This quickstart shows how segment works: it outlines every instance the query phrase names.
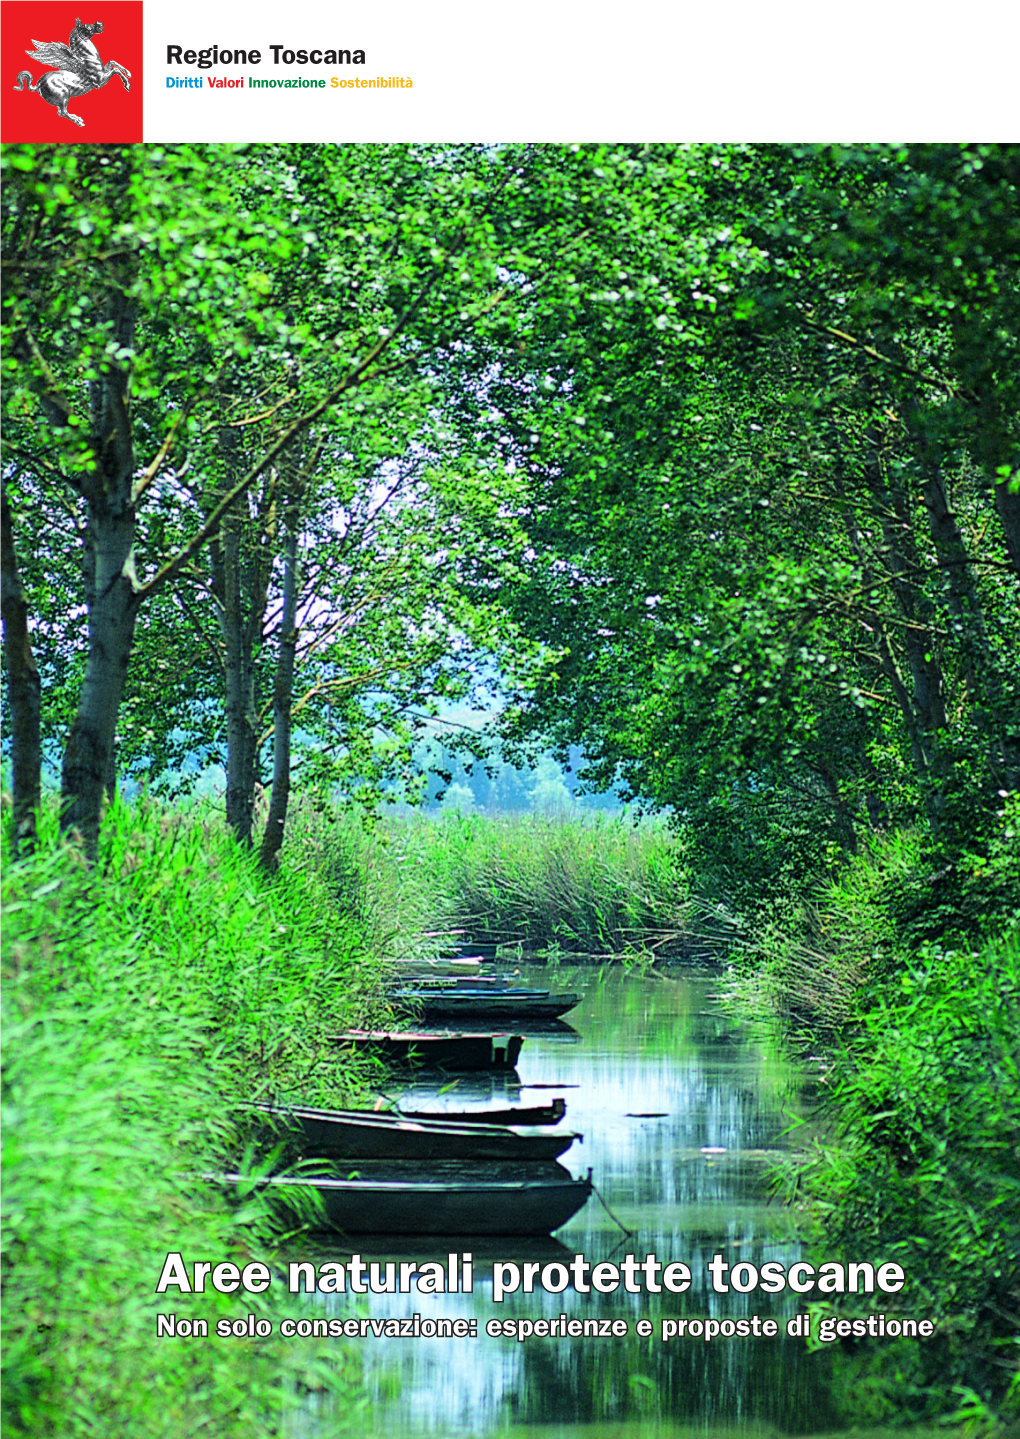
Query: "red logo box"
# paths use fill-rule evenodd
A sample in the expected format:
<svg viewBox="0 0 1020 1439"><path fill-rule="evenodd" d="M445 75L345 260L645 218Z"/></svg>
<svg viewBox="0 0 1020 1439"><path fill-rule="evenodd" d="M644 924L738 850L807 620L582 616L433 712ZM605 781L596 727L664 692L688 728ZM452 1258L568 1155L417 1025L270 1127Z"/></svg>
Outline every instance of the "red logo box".
<svg viewBox="0 0 1020 1439"><path fill-rule="evenodd" d="M1 2L2 40L0 44L0 135L5 142L62 143L141 143L143 136L142 92L143 44L143 0L5 0ZM100 21L104 28L90 37L104 67L113 62L130 74L130 90L126 90L122 76L114 70L104 86L76 93L65 102L69 113L82 119L81 127L58 113L58 107L23 81L21 90L15 89L20 71L28 71L36 88L46 75L55 77L43 90L67 89L55 80L61 68L30 58L26 52L48 45L67 47L79 17L88 28Z"/></svg>

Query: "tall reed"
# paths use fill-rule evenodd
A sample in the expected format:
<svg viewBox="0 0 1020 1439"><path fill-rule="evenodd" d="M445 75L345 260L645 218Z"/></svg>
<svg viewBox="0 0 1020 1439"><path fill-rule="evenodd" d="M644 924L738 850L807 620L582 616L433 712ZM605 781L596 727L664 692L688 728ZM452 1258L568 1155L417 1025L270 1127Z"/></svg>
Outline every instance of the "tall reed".
<svg viewBox="0 0 1020 1439"><path fill-rule="evenodd" d="M235 1211L202 1175L244 1163L241 1102L280 1090L322 1099L339 1098L358 1076L341 1072L324 1036L330 1029L361 1019L372 987L369 933L331 910L326 889L307 867L267 882L216 821L207 816L175 814L143 803L116 807L105 822L95 867L58 839L52 814L43 818L40 851L30 861L7 867L2 892L4 933L3 1208L4 1433L67 1436L258 1436L280 1433L281 1416L308 1386L331 1391L357 1433L361 1401L359 1361L341 1346L216 1337L216 1319L286 1314L286 1295L154 1295L165 1256L243 1263L266 1254L273 1241L267 1214L255 1195ZM157 1312L207 1320L209 1338L156 1338Z"/></svg>
<svg viewBox="0 0 1020 1439"><path fill-rule="evenodd" d="M652 951L664 956L684 953L691 940L688 877L678 845L666 828L601 817L585 820L529 816L500 819L448 816L432 822L407 822L392 834L395 856L408 888L422 889L431 896L436 923L466 930L474 941L518 945L534 950L554 948L595 954Z"/></svg>

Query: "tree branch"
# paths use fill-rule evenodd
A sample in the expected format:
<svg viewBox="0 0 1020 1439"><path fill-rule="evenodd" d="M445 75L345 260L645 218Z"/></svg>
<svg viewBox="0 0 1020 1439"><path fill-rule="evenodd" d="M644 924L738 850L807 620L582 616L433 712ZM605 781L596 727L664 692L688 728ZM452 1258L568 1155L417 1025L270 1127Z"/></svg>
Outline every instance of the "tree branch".
<svg viewBox="0 0 1020 1439"><path fill-rule="evenodd" d="M811 329L830 336L866 355L870 358L928 384L945 391L950 398L963 397L971 403L976 403L976 396L955 385L943 376L928 373L884 354L855 336L812 318L808 312L802 310L798 312L802 324Z"/></svg>
<svg viewBox="0 0 1020 1439"><path fill-rule="evenodd" d="M389 346L410 320L425 298L428 285L405 311L395 327L380 339L363 361L306 414L293 422L240 481L227 492L213 509L206 522L187 545L170 561L162 567L142 589L141 598L148 598L177 576L180 570L201 548L216 531L223 516L260 476L286 449L292 440L330 407L346 390L354 388L364 380L372 364Z"/></svg>

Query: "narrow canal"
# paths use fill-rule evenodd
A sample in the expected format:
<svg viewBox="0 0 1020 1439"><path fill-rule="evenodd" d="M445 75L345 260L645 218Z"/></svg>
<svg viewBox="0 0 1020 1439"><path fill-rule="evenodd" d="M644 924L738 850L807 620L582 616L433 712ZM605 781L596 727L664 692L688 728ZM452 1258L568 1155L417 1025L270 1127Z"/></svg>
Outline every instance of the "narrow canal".
<svg viewBox="0 0 1020 1439"><path fill-rule="evenodd" d="M718 1433L736 1435L817 1433L840 1425L831 1401L830 1355L786 1334L787 1322L807 1307L803 1295L715 1292L708 1266L716 1254L732 1265L793 1264L801 1255L793 1210L769 1198L769 1170L798 1136L787 1134L800 1105L795 1077L716 1003L719 976L629 974L617 966L604 969L523 971L528 982L585 990L582 1003L569 1016L571 1029L528 1034L515 1080L466 1078L444 1093L421 1085L392 1095L461 1108L493 1100L538 1104L562 1094L569 1105L563 1125L584 1135L561 1160L576 1176L591 1170L598 1193L551 1241L460 1241L474 1256L472 1293L365 1296L354 1312L350 1296L309 1296L308 1303L331 1315L474 1319L477 1338L364 1340L365 1378L374 1404L374 1433L407 1436L555 1436L559 1439ZM619 1263L627 1253L687 1264L693 1280L686 1293L581 1292L493 1295L492 1264L573 1259ZM492 1320L556 1318L626 1321L607 1337L493 1337L485 1328ZM663 1337L663 1320L746 1320L747 1335ZM446 1259L448 1243L411 1240L361 1252L365 1258ZM778 1321L775 1337L754 1334L755 1319ZM342 1241L316 1258L340 1258L351 1253ZM640 1320L652 1322L649 1338L636 1329Z"/></svg>

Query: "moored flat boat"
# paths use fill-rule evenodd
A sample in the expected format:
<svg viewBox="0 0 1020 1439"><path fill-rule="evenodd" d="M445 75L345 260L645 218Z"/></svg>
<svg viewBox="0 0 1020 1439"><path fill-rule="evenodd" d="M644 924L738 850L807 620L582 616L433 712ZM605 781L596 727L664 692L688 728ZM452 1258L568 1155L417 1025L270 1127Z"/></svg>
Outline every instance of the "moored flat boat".
<svg viewBox="0 0 1020 1439"><path fill-rule="evenodd" d="M438 1115L425 1119L412 1119L402 1114L359 1111L331 1111L299 1106L278 1106L258 1104L255 1109L273 1120L292 1137L294 1143L303 1155L352 1159L376 1159L430 1161L450 1159L505 1160L536 1162L556 1160L579 1136L569 1131L551 1132L541 1128L510 1127L484 1123L454 1123Z"/></svg>
<svg viewBox="0 0 1020 1439"><path fill-rule="evenodd" d="M523 1042L522 1035L509 1034L448 1032L439 1034L416 1031L374 1031L352 1030L329 1037L333 1043L351 1046L357 1050L376 1054L392 1063L440 1067L447 1070L511 1069L515 1067Z"/></svg>
<svg viewBox="0 0 1020 1439"><path fill-rule="evenodd" d="M407 986L391 991L388 997L393 1003L411 1006L425 1023L463 1018L520 1021L557 1019L577 1005L580 996L573 993L556 994L550 991L520 990L461 986L458 982L455 987Z"/></svg>
<svg viewBox="0 0 1020 1439"><path fill-rule="evenodd" d="M386 1178L370 1175L342 1178L278 1176L257 1181L258 1187L268 1189L272 1198L307 1219L307 1205L301 1201L311 1192L321 1199L324 1226L345 1234L462 1235L508 1237L520 1235L547 1235L567 1222L584 1205L592 1191L591 1175L576 1180L562 1166L550 1165L542 1173L492 1177L470 1165L456 1175ZM227 1182L237 1182L239 1175L226 1175Z"/></svg>
<svg viewBox="0 0 1020 1439"><path fill-rule="evenodd" d="M557 1096L548 1105L495 1108L491 1107L465 1110L414 1110L404 1107L399 1112L408 1119L439 1120L452 1124L483 1124L491 1126L545 1126L559 1124L566 1112L566 1100Z"/></svg>
<svg viewBox="0 0 1020 1439"><path fill-rule="evenodd" d="M516 975L446 974L416 973L399 982L423 988L458 989L511 990L516 992L548 994L548 989L537 990L534 986L525 985Z"/></svg>
<svg viewBox="0 0 1020 1439"><path fill-rule="evenodd" d="M320 1236L306 1234L301 1237L300 1257L317 1263L344 1261L356 1254L378 1262L413 1260L418 1270L425 1263L439 1263L447 1269L451 1251L472 1253L474 1289L484 1291L492 1282L492 1267L495 1262L507 1259L506 1240L498 1236L459 1235L417 1236L410 1235L370 1236L366 1239L355 1234L345 1237L327 1233ZM513 1237L513 1262L520 1264L530 1261L570 1263L576 1249L549 1235Z"/></svg>
<svg viewBox="0 0 1020 1439"><path fill-rule="evenodd" d="M393 962L392 966L399 980L409 977L415 981L451 978L468 978L479 977L483 960L477 957L466 957L430 959L405 959Z"/></svg>

